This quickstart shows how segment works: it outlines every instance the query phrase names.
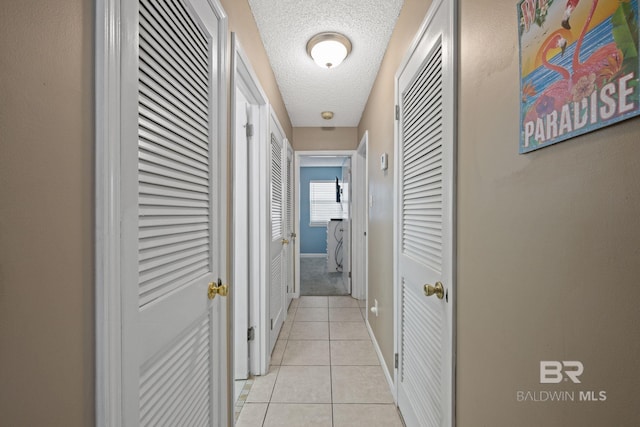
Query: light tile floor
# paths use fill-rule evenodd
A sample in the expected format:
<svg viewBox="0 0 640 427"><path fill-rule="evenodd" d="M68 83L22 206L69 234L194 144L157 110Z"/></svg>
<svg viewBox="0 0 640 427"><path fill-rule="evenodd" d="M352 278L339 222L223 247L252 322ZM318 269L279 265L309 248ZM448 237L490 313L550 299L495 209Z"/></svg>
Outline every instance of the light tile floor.
<svg viewBox="0 0 640 427"><path fill-rule="evenodd" d="M291 303L287 318L273 352L270 372L266 376L255 377L237 420L236 427L275 427L279 426L296 427L403 427L378 358L364 322L365 305L348 296L334 296L328 297L304 296Z"/></svg>

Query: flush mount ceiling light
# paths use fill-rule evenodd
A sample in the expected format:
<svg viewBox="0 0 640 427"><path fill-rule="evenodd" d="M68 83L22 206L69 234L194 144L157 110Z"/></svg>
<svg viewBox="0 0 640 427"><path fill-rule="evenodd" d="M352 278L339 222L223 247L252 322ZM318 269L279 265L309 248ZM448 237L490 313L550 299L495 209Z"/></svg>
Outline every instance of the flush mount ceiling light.
<svg viewBox="0 0 640 427"><path fill-rule="evenodd" d="M330 120L333 118L334 114L332 111L322 111L321 114L322 118L326 120Z"/></svg>
<svg viewBox="0 0 640 427"><path fill-rule="evenodd" d="M351 43L348 38L341 34L333 32L324 32L314 36L307 42L307 52L312 59L321 67L326 68L333 68L337 66L348 56L351 51L352 47Z"/></svg>

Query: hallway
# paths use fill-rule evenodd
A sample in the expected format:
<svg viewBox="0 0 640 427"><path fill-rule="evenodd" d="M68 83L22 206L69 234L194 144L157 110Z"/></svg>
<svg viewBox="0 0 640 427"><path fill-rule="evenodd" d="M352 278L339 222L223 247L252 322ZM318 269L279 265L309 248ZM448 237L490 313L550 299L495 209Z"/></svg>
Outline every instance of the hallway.
<svg viewBox="0 0 640 427"><path fill-rule="evenodd" d="M293 301L273 353L270 374L255 378L248 395L240 397L246 399L237 421L236 427L264 427L287 426L323 427L360 426L401 427L402 425L364 320L365 312L364 303L348 296L304 296Z"/></svg>

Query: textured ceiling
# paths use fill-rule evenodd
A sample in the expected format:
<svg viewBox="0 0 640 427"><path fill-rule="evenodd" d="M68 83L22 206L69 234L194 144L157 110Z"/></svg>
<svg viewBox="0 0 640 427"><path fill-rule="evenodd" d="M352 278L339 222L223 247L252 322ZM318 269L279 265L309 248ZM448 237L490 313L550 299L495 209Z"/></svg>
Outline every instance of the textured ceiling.
<svg viewBox="0 0 640 427"><path fill-rule="evenodd" d="M404 0L248 0L254 16L292 123L293 127L356 127L359 122ZM342 64L334 69L323 69L316 65L306 52L306 43L315 34L327 31L342 33L350 39L353 46L352 52ZM320 113L327 110L335 112L334 118L328 121L321 118Z"/></svg>

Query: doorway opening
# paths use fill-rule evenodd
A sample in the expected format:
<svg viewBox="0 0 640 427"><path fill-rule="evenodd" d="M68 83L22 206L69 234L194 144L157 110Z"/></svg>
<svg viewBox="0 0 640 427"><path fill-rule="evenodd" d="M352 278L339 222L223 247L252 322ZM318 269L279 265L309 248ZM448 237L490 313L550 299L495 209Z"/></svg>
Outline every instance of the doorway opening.
<svg viewBox="0 0 640 427"><path fill-rule="evenodd" d="M333 152L296 152L297 212L297 231L298 241L296 259L296 285L300 296L339 296L352 294L351 278L352 252L351 248L352 200L352 151L337 151Z"/></svg>

